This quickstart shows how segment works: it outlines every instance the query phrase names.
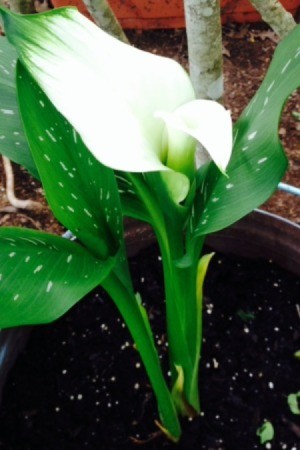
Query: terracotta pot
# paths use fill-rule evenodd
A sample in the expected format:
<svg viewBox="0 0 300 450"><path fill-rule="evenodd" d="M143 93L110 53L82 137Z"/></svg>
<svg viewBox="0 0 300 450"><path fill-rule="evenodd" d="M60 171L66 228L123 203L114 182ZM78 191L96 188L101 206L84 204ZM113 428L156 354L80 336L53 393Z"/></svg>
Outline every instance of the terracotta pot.
<svg viewBox="0 0 300 450"><path fill-rule="evenodd" d="M271 259L280 266L290 271L300 275L300 226L278 216L263 211L257 210L252 213L248 216L227 229L209 236L206 243L215 250L251 258ZM19 353L25 346L30 329L30 326L0 331L0 400L1 398L1 392L9 371ZM126 225L126 238L129 255L134 255L141 249L147 246L154 241L154 237L149 227L134 221L128 221Z"/></svg>
<svg viewBox="0 0 300 450"><path fill-rule="evenodd" d="M185 28L183 5L183 0L108 0L111 6L124 29L145 29L168 28ZM236 22L240 23L261 21L261 17L248 0L222 0L221 4L222 8L222 17L223 23L230 22ZM51 0L54 7L58 7L70 5L75 6L84 14L90 18L89 14L82 0ZM294 14L299 7L299 0L282 0L281 2L286 9Z"/></svg>

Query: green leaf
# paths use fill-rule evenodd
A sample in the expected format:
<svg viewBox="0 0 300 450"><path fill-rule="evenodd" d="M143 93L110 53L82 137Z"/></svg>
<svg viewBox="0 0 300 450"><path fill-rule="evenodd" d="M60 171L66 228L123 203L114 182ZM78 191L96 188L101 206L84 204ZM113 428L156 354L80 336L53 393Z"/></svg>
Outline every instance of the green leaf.
<svg viewBox="0 0 300 450"><path fill-rule="evenodd" d="M15 69L17 57L16 51L6 38L0 36L0 58L1 62L0 67L0 153L6 156L13 161L23 166L34 176L38 179L38 173L36 168L28 146L21 121L17 102L17 98L15 76Z"/></svg>
<svg viewBox="0 0 300 450"><path fill-rule="evenodd" d="M109 256L115 254L123 243L123 230L121 209L117 185L114 172L97 161L87 149L80 137L71 126L54 107L46 96L40 89L20 62L17 67L18 79L17 84L20 108L28 141L45 190L46 197L56 218L67 228L73 232L90 251L98 257L105 259Z"/></svg>
<svg viewBox="0 0 300 450"><path fill-rule="evenodd" d="M274 437L274 430L273 426L271 422L267 421L257 430L257 437L258 435L260 439L260 443L263 444L267 442L272 440Z"/></svg>
<svg viewBox="0 0 300 450"><path fill-rule="evenodd" d="M288 396L288 402L291 412L296 415L300 415L300 392L296 392L298 393L293 393Z"/></svg>
<svg viewBox="0 0 300 450"><path fill-rule="evenodd" d="M234 132L234 151L229 165L227 169L227 177L220 174L214 164L210 164L210 169L201 186L198 195L204 196L205 205L195 230L196 236L211 233L227 227L247 214L264 202L275 190L287 167L287 161L278 134L278 128L281 115L284 104L289 95L300 86L300 51L299 47L300 35L300 26L297 26L278 46L267 74L260 88L236 124Z"/></svg>
<svg viewBox="0 0 300 450"><path fill-rule="evenodd" d="M134 218L149 223L151 219L139 195L136 194L136 188L134 184L130 178L130 175L125 172L116 172L116 178L118 185L119 192L122 205L122 209L124 216ZM141 174L137 176L142 176Z"/></svg>
<svg viewBox="0 0 300 450"><path fill-rule="evenodd" d="M113 257L109 259L104 263L94 258L81 246L64 238L28 229L14 228L0 228L0 328L49 322L58 318L95 287L100 284L110 271L114 263Z"/></svg>
<svg viewBox="0 0 300 450"><path fill-rule="evenodd" d="M299 360L300 360L300 350L299 350L294 353L294 357Z"/></svg>

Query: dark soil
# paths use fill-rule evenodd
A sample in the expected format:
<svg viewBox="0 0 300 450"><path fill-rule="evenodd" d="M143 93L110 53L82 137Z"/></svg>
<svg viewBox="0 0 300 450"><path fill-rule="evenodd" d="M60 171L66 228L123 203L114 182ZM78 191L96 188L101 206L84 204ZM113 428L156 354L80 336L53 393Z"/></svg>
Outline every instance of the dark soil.
<svg viewBox="0 0 300 450"><path fill-rule="evenodd" d="M37 327L33 330L29 344L13 370L5 390L0 418L0 448L7 450L93 450L176 449L174 445L158 434L154 421L157 417L155 402L141 363L127 331L112 302L100 292L96 292L52 325ZM300 448L300 417L291 413L287 401L287 395L300 391L299 362L293 355L300 347L299 308L300 280L269 262L251 261L231 257L215 256L206 281L204 315L204 341L200 375L201 417L183 422L183 437L177 448L181 450L252 450L261 447L256 431L266 420L271 421L275 430L275 439L267 444L263 448L296 450ZM161 288L161 264L155 246L142 251L131 262L135 283L147 307L164 367L167 363L163 294Z"/></svg>

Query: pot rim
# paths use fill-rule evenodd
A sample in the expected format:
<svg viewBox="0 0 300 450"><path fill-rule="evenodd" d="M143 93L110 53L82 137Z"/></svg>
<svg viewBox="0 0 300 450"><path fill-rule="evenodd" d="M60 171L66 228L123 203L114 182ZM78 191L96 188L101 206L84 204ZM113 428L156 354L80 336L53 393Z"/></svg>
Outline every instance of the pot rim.
<svg viewBox="0 0 300 450"><path fill-rule="evenodd" d="M293 222L280 216L261 209L257 209L226 229L219 231L208 236L205 243L214 250L239 256L246 257L253 259L271 259L281 267L294 273L300 276L300 225ZM149 225L133 220L126 221L126 222L126 236L127 248L129 256L134 256L141 250L156 241Z"/></svg>

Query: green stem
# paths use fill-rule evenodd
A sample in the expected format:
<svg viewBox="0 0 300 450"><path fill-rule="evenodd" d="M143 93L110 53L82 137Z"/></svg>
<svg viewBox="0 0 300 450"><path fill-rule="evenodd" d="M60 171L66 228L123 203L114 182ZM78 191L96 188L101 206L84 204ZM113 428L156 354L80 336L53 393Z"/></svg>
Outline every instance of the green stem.
<svg viewBox="0 0 300 450"><path fill-rule="evenodd" d="M145 207L151 219L151 224L156 235L161 252L164 272L164 278L166 297L166 311L170 366L173 385L176 381L177 377L176 365L181 367L187 380L193 371L193 365L185 335L184 324L184 312L185 310L184 299L177 285L178 281L177 272L175 268L174 260L183 256L184 248L182 236L182 220L176 220L178 217L168 220L168 226L166 223L167 220L158 205L158 202L143 179L139 176L128 174L128 175ZM180 409L184 411L185 407L180 404ZM197 403L192 407L197 409Z"/></svg>
<svg viewBox="0 0 300 450"><path fill-rule="evenodd" d="M133 338L145 367L151 383L152 387L157 399L160 416L166 434L174 441L178 441L181 431L175 406L165 380L163 376L159 359L150 330L150 327L146 317L143 315L142 310L135 295L126 288L115 273L111 273L110 276L101 284L104 288L113 299L123 318Z"/></svg>
<svg viewBox="0 0 300 450"><path fill-rule="evenodd" d="M163 266L166 301L167 324L168 336L170 351L170 359L172 375L176 377L177 375L175 365L179 365L189 370L191 363L187 343L184 337L185 309L184 304L184 298L179 293L179 280L172 255L174 255L169 244L169 240L161 236L158 230L154 227L161 253ZM173 246L176 246L175 241Z"/></svg>
<svg viewBox="0 0 300 450"><path fill-rule="evenodd" d="M170 362L173 385L176 381L177 377L177 372L176 367L180 367L183 371L184 378L183 393L183 399L177 399L178 406L183 414L190 414L186 407L187 402L194 410L198 411L199 407L197 399L197 395L190 395L191 390L190 381L190 374L194 372L193 364L187 339L186 340L185 318L186 314L185 299L183 295L181 295L180 282L177 271L170 258L166 257L165 249L161 248L164 271L166 302L167 328L170 353Z"/></svg>
<svg viewBox="0 0 300 450"><path fill-rule="evenodd" d="M200 354L200 348L199 340L201 336L202 322L202 317L197 304L196 287L198 257L201 251L202 245L198 242L198 247L193 262L185 267L178 267L175 261L184 256L184 249L182 236L183 232L173 227L171 223L168 223L167 243L157 235L162 255L162 259L164 268L167 312L167 321L171 361L174 366L182 366L184 377L184 396L181 408L184 412L186 405L186 400L195 412L200 412L198 385L198 378L197 378ZM177 344L178 340L178 325L176 322L176 317L180 318L181 325L180 348ZM191 412L187 408L186 413Z"/></svg>

